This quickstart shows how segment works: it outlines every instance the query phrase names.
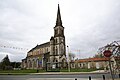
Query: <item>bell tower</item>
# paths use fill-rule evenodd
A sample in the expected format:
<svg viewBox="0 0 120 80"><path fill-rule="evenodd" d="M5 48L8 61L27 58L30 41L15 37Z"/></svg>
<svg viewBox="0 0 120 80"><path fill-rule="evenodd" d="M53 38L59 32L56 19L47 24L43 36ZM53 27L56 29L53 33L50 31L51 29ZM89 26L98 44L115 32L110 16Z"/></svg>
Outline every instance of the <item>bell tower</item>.
<svg viewBox="0 0 120 80"><path fill-rule="evenodd" d="M54 28L54 35L55 36L51 37L50 42L51 49L50 56L51 54L50 59L51 63L55 63L56 67L57 69L57 67L61 68L63 66L64 68L63 61L65 63L67 61L66 58L66 52L65 43L64 28L62 25L62 22L61 17L59 3L58 5L57 16L56 20L56 24Z"/></svg>
<svg viewBox="0 0 120 80"><path fill-rule="evenodd" d="M62 22L61 17L59 3L58 5L58 9L57 13L56 24L54 28L54 35L55 47L56 51L55 49L55 54L61 56L62 55L66 55L65 52L66 51L65 48L65 40L64 31L64 27L62 26Z"/></svg>

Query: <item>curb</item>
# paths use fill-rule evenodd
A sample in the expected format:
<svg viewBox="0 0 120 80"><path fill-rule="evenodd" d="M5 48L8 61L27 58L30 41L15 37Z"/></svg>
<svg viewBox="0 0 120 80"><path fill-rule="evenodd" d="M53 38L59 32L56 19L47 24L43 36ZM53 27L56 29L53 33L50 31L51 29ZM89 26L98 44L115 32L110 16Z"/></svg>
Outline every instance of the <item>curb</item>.
<svg viewBox="0 0 120 80"><path fill-rule="evenodd" d="M81 75L84 74L82 75L87 74L108 74L110 72L44 72L42 73L0 73L0 75Z"/></svg>
<svg viewBox="0 0 120 80"><path fill-rule="evenodd" d="M108 74L108 72L58 72L60 73L56 72L52 72L54 73L51 72L49 73L32 73L30 74L37 75L75 75L82 74L80 75L85 74Z"/></svg>

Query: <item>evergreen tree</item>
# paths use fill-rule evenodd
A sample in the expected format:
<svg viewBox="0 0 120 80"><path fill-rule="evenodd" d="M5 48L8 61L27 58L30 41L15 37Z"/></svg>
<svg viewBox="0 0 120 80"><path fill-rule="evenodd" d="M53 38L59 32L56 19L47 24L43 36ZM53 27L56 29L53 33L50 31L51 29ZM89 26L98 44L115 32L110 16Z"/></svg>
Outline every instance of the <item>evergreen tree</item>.
<svg viewBox="0 0 120 80"><path fill-rule="evenodd" d="M5 70L6 69L10 68L10 61L8 57L8 55L6 55L1 62L1 69Z"/></svg>

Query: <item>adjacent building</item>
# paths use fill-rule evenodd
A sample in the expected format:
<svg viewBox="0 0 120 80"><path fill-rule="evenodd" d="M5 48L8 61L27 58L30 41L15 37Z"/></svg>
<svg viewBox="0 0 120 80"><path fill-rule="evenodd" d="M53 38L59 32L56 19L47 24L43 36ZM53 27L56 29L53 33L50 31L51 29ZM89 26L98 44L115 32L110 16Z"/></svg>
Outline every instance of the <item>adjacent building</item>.
<svg viewBox="0 0 120 80"><path fill-rule="evenodd" d="M73 64L77 66L76 67L80 68L93 69L101 69L108 68L109 62L109 58L103 58L105 57L101 58L93 58L81 59L74 62L77 64Z"/></svg>
<svg viewBox="0 0 120 80"><path fill-rule="evenodd" d="M50 69L54 68L52 69L57 68L66 68L67 66L66 52L65 41L64 28L62 24L62 22L61 17L59 4L58 3L58 8L57 15L56 24L54 28L54 36L52 36L48 42L38 45L33 48L27 53L27 57L26 58L22 60L22 68L29 69L43 69L45 68Z"/></svg>
<svg viewBox="0 0 120 80"><path fill-rule="evenodd" d="M98 58L94 57L93 58L89 58L81 59L73 61L70 62L70 64L71 68L75 68L86 69L96 69L105 70L105 71L109 69L110 69L109 60L111 62L112 70L118 72L119 72L120 68L119 63L117 65L117 61L119 61L120 59L120 57L110 57L112 58L104 57L99 58L101 57Z"/></svg>

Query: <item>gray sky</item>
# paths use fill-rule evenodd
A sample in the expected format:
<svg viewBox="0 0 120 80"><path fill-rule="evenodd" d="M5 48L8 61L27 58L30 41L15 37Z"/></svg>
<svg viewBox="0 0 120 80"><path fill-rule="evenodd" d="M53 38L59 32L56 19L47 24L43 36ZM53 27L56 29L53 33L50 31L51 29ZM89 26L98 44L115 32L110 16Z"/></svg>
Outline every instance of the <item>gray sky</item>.
<svg viewBox="0 0 120 80"><path fill-rule="evenodd" d="M30 49L34 47L38 44L44 43L50 40L50 37L53 36L53 28L55 25L57 13L57 5L59 2L60 6L61 14L63 25L65 28L66 45L69 45L70 51L73 53L77 54L77 57L82 58L90 57L97 53L98 48L99 48L113 41L120 40L120 0L0 0L0 46L10 46L8 47L0 47L0 61L7 54L8 54L11 61L21 61L21 59L25 58L28 50L25 50L27 49L31 50ZM13 47L24 48L24 49L15 49L9 47Z"/></svg>

